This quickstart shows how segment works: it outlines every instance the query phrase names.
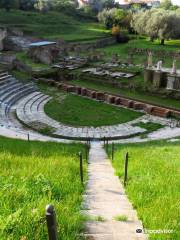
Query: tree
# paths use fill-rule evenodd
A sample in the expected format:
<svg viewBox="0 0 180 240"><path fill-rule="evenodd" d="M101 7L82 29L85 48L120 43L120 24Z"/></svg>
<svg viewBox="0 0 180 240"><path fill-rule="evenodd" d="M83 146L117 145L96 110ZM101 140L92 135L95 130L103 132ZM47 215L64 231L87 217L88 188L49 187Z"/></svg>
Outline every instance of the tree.
<svg viewBox="0 0 180 240"><path fill-rule="evenodd" d="M121 9L113 8L111 9L105 9L101 12L98 14L98 18L100 22L101 22L105 25L107 29L109 29L113 27L113 25L123 25L123 19L124 21L126 14L125 16L125 12Z"/></svg>
<svg viewBox="0 0 180 240"><path fill-rule="evenodd" d="M15 0L0 0L0 4L1 8L7 9L5 10L7 11L11 11L9 10L13 7L14 1Z"/></svg>
<svg viewBox="0 0 180 240"><path fill-rule="evenodd" d="M173 5L171 1L172 0L162 0L160 6L162 8L166 10L169 10Z"/></svg>
<svg viewBox="0 0 180 240"><path fill-rule="evenodd" d="M34 7L41 12L47 12L50 8L50 4L49 0L38 0L36 4L35 3Z"/></svg>
<svg viewBox="0 0 180 240"><path fill-rule="evenodd" d="M156 39L158 39L157 38L161 40L161 44L164 45L164 41L173 38L171 39L179 38L180 36L180 27L179 29L180 23L180 11L172 11L159 8L160 9L153 9L146 11L144 11L134 14L131 23L136 32L140 34L144 34L150 37L151 40Z"/></svg>
<svg viewBox="0 0 180 240"><path fill-rule="evenodd" d="M34 10L34 7L38 0L19 0L20 4L20 9L23 10L27 11L30 10Z"/></svg>

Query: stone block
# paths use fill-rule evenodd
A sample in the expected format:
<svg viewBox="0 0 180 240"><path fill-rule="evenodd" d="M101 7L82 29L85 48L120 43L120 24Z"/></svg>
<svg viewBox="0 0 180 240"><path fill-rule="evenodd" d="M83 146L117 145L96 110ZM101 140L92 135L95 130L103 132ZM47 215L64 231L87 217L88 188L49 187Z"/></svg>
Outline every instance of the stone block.
<svg viewBox="0 0 180 240"><path fill-rule="evenodd" d="M106 94L105 98L106 102L111 103L109 104L114 104L115 103L115 99L116 97L112 95Z"/></svg>
<svg viewBox="0 0 180 240"><path fill-rule="evenodd" d="M70 87L66 84L62 84L61 90L62 88L62 90L67 92L68 91L68 87Z"/></svg>
<svg viewBox="0 0 180 240"><path fill-rule="evenodd" d="M76 91L76 87L74 86L68 86L67 88L67 92L75 92Z"/></svg>
<svg viewBox="0 0 180 240"><path fill-rule="evenodd" d="M81 95L81 90L82 88L77 86L76 89L76 94Z"/></svg>
<svg viewBox="0 0 180 240"><path fill-rule="evenodd" d="M152 112L151 110L151 114L156 116L163 117L169 117L170 115L170 110L164 109L166 108L157 107L153 107Z"/></svg>
<svg viewBox="0 0 180 240"><path fill-rule="evenodd" d="M158 89L162 86L163 78L163 73L160 71L154 71L153 78L153 84L154 88Z"/></svg>
<svg viewBox="0 0 180 240"><path fill-rule="evenodd" d="M176 76L175 83L174 84L174 88L178 90L180 90L180 76Z"/></svg>
<svg viewBox="0 0 180 240"><path fill-rule="evenodd" d="M133 108L136 110L144 110L144 109L146 106L146 104L138 102L133 102Z"/></svg>
<svg viewBox="0 0 180 240"><path fill-rule="evenodd" d="M121 98L120 97L116 97L115 99L115 103L116 105L120 105L121 103Z"/></svg>
<svg viewBox="0 0 180 240"><path fill-rule="evenodd" d="M92 99L96 98L96 91L91 91L91 98L94 98Z"/></svg>
<svg viewBox="0 0 180 240"><path fill-rule="evenodd" d="M97 92L96 95L96 99L102 101L106 100L105 99L105 94L101 92Z"/></svg>
<svg viewBox="0 0 180 240"><path fill-rule="evenodd" d="M144 79L145 83L152 83L153 81L153 74L154 70L150 69L149 70L148 68L144 70Z"/></svg>
<svg viewBox="0 0 180 240"><path fill-rule="evenodd" d="M63 83L59 83L56 85L58 89L62 89L62 87Z"/></svg>
<svg viewBox="0 0 180 240"><path fill-rule="evenodd" d="M81 94L82 96L86 96L87 94L87 89L86 88L82 88L81 90Z"/></svg>
<svg viewBox="0 0 180 240"><path fill-rule="evenodd" d="M121 99L121 104L127 107L133 107L133 101L131 100L126 99L122 98Z"/></svg>
<svg viewBox="0 0 180 240"><path fill-rule="evenodd" d="M145 113L146 112L149 114L151 114L153 110L153 106L149 105L146 105L144 111L145 109Z"/></svg>

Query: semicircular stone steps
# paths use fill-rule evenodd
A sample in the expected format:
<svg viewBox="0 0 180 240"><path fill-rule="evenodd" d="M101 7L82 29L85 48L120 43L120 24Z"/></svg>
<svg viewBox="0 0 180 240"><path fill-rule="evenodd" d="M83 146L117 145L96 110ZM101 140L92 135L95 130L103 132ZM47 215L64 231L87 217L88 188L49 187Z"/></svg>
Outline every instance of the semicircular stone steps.
<svg viewBox="0 0 180 240"><path fill-rule="evenodd" d="M44 107L47 102L52 98L39 92L37 92L29 95L23 99L19 103L16 110L17 118L27 126L34 128L36 122L40 125L45 125L52 129L52 135L56 137L62 137L72 139L85 139L89 138L94 139L101 139L105 137L112 138L120 138L129 137L141 133L145 132L145 129L138 127L131 126L131 124L127 123L111 126L105 126L94 128L96 127L74 127L63 124L56 121L47 116L44 111Z"/></svg>
<svg viewBox="0 0 180 240"><path fill-rule="evenodd" d="M0 91L0 112L1 126L6 126L10 127L12 126L16 128L16 125L15 127L11 118L10 120L9 114L11 111L12 106L16 103L22 98L27 95L35 91L35 87L32 83L24 85L24 84L18 82L14 79L12 79L12 81L4 83L5 84L1 86Z"/></svg>

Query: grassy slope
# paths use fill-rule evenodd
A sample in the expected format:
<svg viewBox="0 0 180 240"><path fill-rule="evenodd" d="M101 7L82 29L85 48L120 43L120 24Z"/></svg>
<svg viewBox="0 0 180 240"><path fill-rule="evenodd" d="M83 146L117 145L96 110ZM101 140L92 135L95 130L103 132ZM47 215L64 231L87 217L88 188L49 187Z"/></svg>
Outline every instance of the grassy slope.
<svg viewBox="0 0 180 240"><path fill-rule="evenodd" d="M8 13L1 9L0 12L0 24L3 24L4 26L15 27L19 28L25 31L27 34L45 38L48 39L63 39L73 41L94 40L94 39L106 36L107 32L102 26L98 24L91 21L87 21L86 19L78 17L78 16L61 12L51 12L44 14L35 12L17 11L12 11L8 12Z"/></svg>
<svg viewBox="0 0 180 240"><path fill-rule="evenodd" d="M45 111L49 116L58 121L69 125L78 126L92 126L96 127L106 125L110 125L122 123L127 122L131 120L141 116L143 114L129 110L108 105L104 103L100 103L92 100L69 94L64 100L60 102L53 100L46 104Z"/></svg>
<svg viewBox="0 0 180 240"><path fill-rule="evenodd" d="M0 198L0 240L29 239L47 239L47 231L45 217L45 206L50 203L54 205L56 209L58 221L58 228L61 239L68 240L81 239L77 236L82 228L82 218L79 212L82 199L83 188L79 179L79 162L76 154L85 148L79 144L72 144L68 145L64 144L52 143L29 142L0 138L0 181L1 185Z"/></svg>
<svg viewBox="0 0 180 240"><path fill-rule="evenodd" d="M169 235L165 234L161 234L151 235L150 239L163 240L171 239L176 240L180 239L179 223L180 223L179 195L180 187L180 177L179 173L180 165L179 156L180 150L180 142L176 143L154 142L150 143L121 145L116 145L115 159L113 164L122 181L123 180L124 156L128 150L130 156L129 163L129 171L128 169L129 182L127 186L126 191L135 208L136 208L139 216L142 220L145 228L150 230L165 229L173 229L174 233Z"/></svg>

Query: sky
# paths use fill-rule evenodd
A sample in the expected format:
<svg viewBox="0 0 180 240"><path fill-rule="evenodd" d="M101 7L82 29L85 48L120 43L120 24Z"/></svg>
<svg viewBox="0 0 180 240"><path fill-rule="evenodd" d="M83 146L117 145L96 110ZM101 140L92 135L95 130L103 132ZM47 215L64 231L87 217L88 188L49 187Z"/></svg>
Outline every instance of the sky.
<svg viewBox="0 0 180 240"><path fill-rule="evenodd" d="M172 0L172 3L180 6L180 0Z"/></svg>

